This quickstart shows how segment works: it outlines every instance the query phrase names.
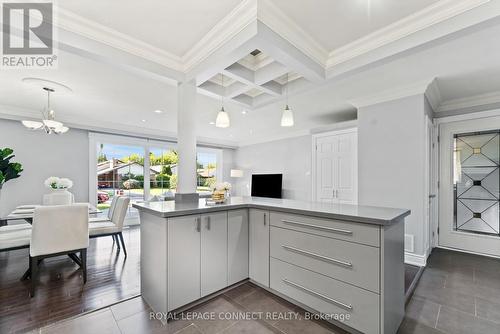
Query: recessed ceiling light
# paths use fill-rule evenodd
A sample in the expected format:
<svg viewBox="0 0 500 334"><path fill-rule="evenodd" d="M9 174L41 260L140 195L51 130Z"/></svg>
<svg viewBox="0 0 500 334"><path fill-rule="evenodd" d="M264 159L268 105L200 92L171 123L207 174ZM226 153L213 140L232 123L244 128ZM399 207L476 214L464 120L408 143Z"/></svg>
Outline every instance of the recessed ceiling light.
<svg viewBox="0 0 500 334"><path fill-rule="evenodd" d="M155 113L160 114L164 112L161 110L154 110Z"/></svg>
<svg viewBox="0 0 500 334"><path fill-rule="evenodd" d="M245 115L249 112L247 110L243 110L242 113L243 114Z"/></svg>
<svg viewBox="0 0 500 334"><path fill-rule="evenodd" d="M212 121L208 123L211 125L215 125L215 122Z"/></svg>
<svg viewBox="0 0 500 334"><path fill-rule="evenodd" d="M144 123L147 121L144 119L140 120Z"/></svg>

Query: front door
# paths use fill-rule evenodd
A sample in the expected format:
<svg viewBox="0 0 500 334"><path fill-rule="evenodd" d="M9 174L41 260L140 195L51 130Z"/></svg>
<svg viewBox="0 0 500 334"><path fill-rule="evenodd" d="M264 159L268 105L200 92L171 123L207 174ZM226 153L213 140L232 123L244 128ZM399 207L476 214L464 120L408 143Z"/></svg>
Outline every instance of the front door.
<svg viewBox="0 0 500 334"><path fill-rule="evenodd" d="M440 200L439 211L439 245L466 251L496 256L500 256L500 212L499 208L500 192L500 117L487 118L448 123L440 125L440 179L439 196Z"/></svg>

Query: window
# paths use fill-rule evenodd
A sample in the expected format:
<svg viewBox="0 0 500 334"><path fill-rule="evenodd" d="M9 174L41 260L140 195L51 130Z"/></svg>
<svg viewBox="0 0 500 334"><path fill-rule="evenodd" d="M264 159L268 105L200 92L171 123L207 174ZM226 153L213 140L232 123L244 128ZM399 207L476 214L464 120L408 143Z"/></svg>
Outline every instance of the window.
<svg viewBox="0 0 500 334"><path fill-rule="evenodd" d="M177 186L177 166L178 158L177 151L173 149L159 148L151 148L150 151L150 196L163 196L165 197L171 195L170 193L174 193Z"/></svg>
<svg viewBox="0 0 500 334"><path fill-rule="evenodd" d="M121 145L103 142L99 142L97 152L97 163L96 167L97 175L97 207L106 214L110 206L112 199L117 195L123 195L127 196L131 199L131 203L144 200L144 148L139 146ZM128 218L138 214L130 205Z"/></svg>
<svg viewBox="0 0 500 334"><path fill-rule="evenodd" d="M455 135L454 164L455 230L482 234L499 235L500 231L499 223L500 219L499 203L500 195L500 130L460 134Z"/></svg>
<svg viewBox="0 0 500 334"><path fill-rule="evenodd" d="M131 203L148 200L155 196L162 199L169 199L175 194L177 186L177 168L178 156L174 143L120 136L90 133L90 154L89 175L90 202L94 204L106 214L114 195L125 195L131 198ZM202 193L211 191L211 186L222 179L222 150L218 149L198 147L197 156L197 191ZM137 211L130 206L127 218L136 218L138 215Z"/></svg>

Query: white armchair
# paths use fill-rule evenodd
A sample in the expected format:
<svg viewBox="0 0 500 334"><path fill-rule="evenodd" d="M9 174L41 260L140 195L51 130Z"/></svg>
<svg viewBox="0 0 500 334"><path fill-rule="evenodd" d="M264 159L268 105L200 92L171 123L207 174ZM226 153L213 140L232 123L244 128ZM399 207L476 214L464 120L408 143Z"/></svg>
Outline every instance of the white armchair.
<svg viewBox="0 0 500 334"><path fill-rule="evenodd" d="M110 212L112 208L111 220L101 220L99 221L91 219L89 223L89 233L91 238L110 236L117 242L118 248L120 248L120 241L123 248L124 254L126 258L127 254L122 233L124 221L125 219L130 201L130 198L123 196L116 196L113 200L111 205Z"/></svg>
<svg viewBox="0 0 500 334"><path fill-rule="evenodd" d="M73 205L47 206L35 208L31 235L30 252L31 297L34 297L34 291L38 273L38 265L39 261L45 258L67 254L83 269L83 280L85 285L87 276L86 261L87 249L89 244L88 211L88 204L75 204ZM80 259L74 254L80 252Z"/></svg>

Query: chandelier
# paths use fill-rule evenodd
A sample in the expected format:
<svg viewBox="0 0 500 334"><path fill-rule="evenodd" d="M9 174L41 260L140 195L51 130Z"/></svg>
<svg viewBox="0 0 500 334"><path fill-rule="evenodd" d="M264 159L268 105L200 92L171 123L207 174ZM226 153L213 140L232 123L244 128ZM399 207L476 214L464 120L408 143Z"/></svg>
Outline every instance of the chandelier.
<svg viewBox="0 0 500 334"><path fill-rule="evenodd" d="M68 127L64 126L64 124L60 122L55 120L55 111L51 109L50 104L50 94L54 92L55 90L51 88L43 87L43 88L47 93L47 106L45 110L41 111L42 115L42 121L33 121L23 120L22 123L23 125L31 130L42 130L48 134L61 134L66 133L69 129Z"/></svg>

